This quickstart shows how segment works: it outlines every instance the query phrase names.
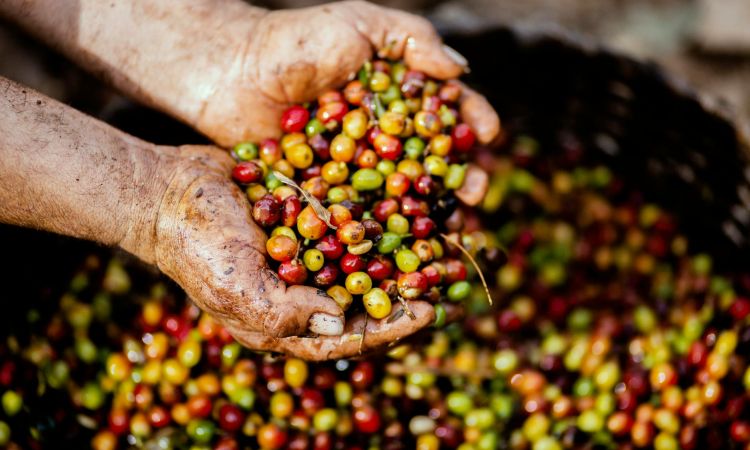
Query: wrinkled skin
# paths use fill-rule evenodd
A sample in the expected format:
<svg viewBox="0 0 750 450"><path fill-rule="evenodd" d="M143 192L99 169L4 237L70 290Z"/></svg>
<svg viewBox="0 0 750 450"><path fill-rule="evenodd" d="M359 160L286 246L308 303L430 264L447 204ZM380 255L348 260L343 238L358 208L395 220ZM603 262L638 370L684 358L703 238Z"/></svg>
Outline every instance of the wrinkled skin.
<svg viewBox="0 0 750 450"><path fill-rule="evenodd" d="M0 214L2 221L49 230L124 248L172 277L199 306L217 318L240 342L253 349L281 352L312 360L349 357L383 348L434 322L433 306L423 302L409 302L417 320L401 315L396 321L368 320L365 340L359 343L365 316L348 319L342 336L306 336L311 314L322 313L335 320L343 320L343 313L334 301L311 287L286 287L266 265L264 232L252 221L247 200L228 175L232 162L225 152L215 147L157 147L121 133L38 94L13 86L4 93L12 107L0 111L15 120L0 120L0 152L8 164L0 166L0 198L14 202ZM106 2L95 0L10 0L0 3L0 13L52 45L137 100L175 116L224 146L279 135L279 116L289 104L311 100L328 88L340 86L373 54L400 60L439 79L457 77L467 69L462 58L444 47L430 24L422 18L355 0L299 10L266 12L236 0L153 0ZM483 143L492 142L500 133L499 119L483 97L467 89L461 101L461 114ZM466 204L477 204L486 188L486 175L471 169L459 195ZM28 207L41 198L50 202L48 209ZM449 308L449 320L459 316L460 308ZM23 161L24 177L14 177L21 165L13 161ZM39 136L48 138L48 148L39 147Z"/></svg>
<svg viewBox="0 0 750 450"><path fill-rule="evenodd" d="M279 135L279 119L283 110L291 104L309 101L329 88L341 86L355 75L364 62L373 57L374 50L379 56L394 59L404 59L409 66L440 79L457 78L466 70L466 60L444 47L429 22L420 17L358 1L350 1L305 9L269 12L259 19L248 44L238 51L224 77L218 84L212 97L206 100L202 115L194 125L219 143L229 145L244 140L252 140ZM499 133L499 121L495 112L482 96L466 88L460 112L476 132L481 142L490 142Z"/></svg>
<svg viewBox="0 0 750 450"><path fill-rule="evenodd" d="M359 354L361 334L365 319L362 315L349 320L342 336L305 337L309 318L313 313L324 313L338 317L344 317L340 307L323 292L311 287L301 286L287 287L266 264L264 243L267 237L252 221L248 204L242 191L227 178L234 163L226 153L213 147L189 146L177 149L180 156L169 171L174 177L165 191L156 217L155 252L148 255L149 248L134 251L144 259L151 258L160 269L180 284L197 304L224 325L233 336L249 348L287 353L311 360L348 357ZM432 323L435 317L432 305L414 300L408 303L417 320L412 320L404 314L390 324L387 319L369 320L361 350L367 352L392 344ZM460 314L460 308L452 307L449 312L452 319ZM394 316L401 305L394 305ZM170 148L162 151L176 151Z"/></svg>

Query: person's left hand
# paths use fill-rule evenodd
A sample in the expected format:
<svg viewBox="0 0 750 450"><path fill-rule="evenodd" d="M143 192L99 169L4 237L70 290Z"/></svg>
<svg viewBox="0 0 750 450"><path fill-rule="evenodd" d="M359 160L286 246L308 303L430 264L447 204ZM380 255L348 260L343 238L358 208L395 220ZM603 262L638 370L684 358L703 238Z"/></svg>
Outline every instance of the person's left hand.
<svg viewBox="0 0 750 450"><path fill-rule="evenodd" d="M378 56L395 60L403 58L408 66L439 79L458 78L466 69L466 59L444 45L431 24L425 18L360 1L346 1L303 9L274 11L252 19L256 21L246 34L233 28L219 29L216 33L232 33L236 48L216 49L225 53L226 67L222 67L223 79L196 85L213 93L201 99L200 115L191 124L222 146L230 146L242 141L274 137L280 134L279 119L283 110L292 104L309 101L328 89L343 86L376 51ZM466 87L461 103L462 118L473 128L480 142L489 144L500 132L499 118L485 98ZM184 70L201 71L201 66Z"/></svg>
<svg viewBox="0 0 750 450"><path fill-rule="evenodd" d="M120 246L144 260L155 265L179 284L196 304L208 313L242 344L253 350L278 352L308 360L322 360L354 357L388 347L435 322L433 305L425 301L408 301L414 319L400 312L401 305L396 301L392 312L387 318L365 320L366 313L357 314L345 320L340 306L323 291L310 286L287 286L266 263L266 235L254 221L244 193L229 177L234 162L227 152L212 146L184 146L180 147L153 147L160 156L154 166L153 185L166 187L129 210L133 213L132 224ZM449 321L455 319L462 313L460 305L445 304Z"/></svg>

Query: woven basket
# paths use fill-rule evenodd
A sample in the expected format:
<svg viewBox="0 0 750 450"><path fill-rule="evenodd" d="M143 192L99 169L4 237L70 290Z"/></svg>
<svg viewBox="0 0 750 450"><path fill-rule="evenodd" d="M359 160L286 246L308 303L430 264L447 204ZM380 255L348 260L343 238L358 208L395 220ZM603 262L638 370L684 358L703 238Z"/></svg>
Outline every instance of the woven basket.
<svg viewBox="0 0 750 450"><path fill-rule="evenodd" d="M750 174L748 141L725 108L699 96L683 83L664 74L658 67L620 55L576 37L557 32L533 32L499 28L475 33L448 36L447 42L468 58L472 71L467 81L492 101L511 135L528 134L540 140L540 150L547 152L563 151L561 143L573 137L581 142L585 160L607 164L629 184L641 190L646 198L674 212L691 241L693 250L710 251L722 268L734 271L750 266L749 240L750 214Z"/></svg>

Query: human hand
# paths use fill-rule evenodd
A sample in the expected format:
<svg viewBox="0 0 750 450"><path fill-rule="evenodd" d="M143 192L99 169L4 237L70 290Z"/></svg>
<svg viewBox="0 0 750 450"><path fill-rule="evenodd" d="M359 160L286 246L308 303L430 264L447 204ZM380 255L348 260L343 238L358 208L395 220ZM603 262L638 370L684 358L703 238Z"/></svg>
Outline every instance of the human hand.
<svg viewBox="0 0 750 450"><path fill-rule="evenodd" d="M465 70L466 61L458 54L444 46L431 24L422 17L360 1L348 1L295 10L268 11L252 6L241 0L124 0L120 2L40 0L34 2L8 0L0 3L0 13L59 49L73 60L97 74L134 99L170 114L196 128L222 146L229 147L241 141L253 141L278 136L280 115L287 106L312 100L327 89L341 87L376 51L380 57L405 60L410 67L441 79L459 77ZM498 115L481 95L466 89L461 102L462 119L473 128L481 143L490 143L500 132Z"/></svg>
<svg viewBox="0 0 750 450"><path fill-rule="evenodd" d="M280 135L279 119L284 109L293 104L312 100L327 89L343 85L377 51L379 57L404 60L410 68L423 71L433 77L441 79L456 78L466 70L466 61L452 49L445 47L429 22L421 17L359 1L347 1L302 9L274 11L256 18L249 36L238 35L237 48L223 49L231 55L223 69L224 76L210 87L212 95L201 100L200 115L191 124L220 144L226 146L247 140L254 141ZM476 92L465 87L460 111L464 120L474 129L481 143L490 143L501 130L498 116L486 100ZM217 32L235 33L234 29L224 29ZM190 71L201 71L202 67L192 67ZM202 83L200 89L207 89L207 83Z"/></svg>
<svg viewBox="0 0 750 450"><path fill-rule="evenodd" d="M164 162L156 177L167 180L166 188L157 199L146 203L155 205L156 211L146 210L121 245L146 261L156 264L158 268L177 282L194 302L218 321L242 344L254 350L281 352L310 360L321 360L351 357L387 346L433 323L435 316L432 304L420 301L408 302L416 320L398 312L402 307L396 304L389 318L368 321L364 339L360 344L365 322L364 313L345 322L343 312L334 300L321 291L307 286L286 286L266 264L265 234L253 221L245 195L231 180L229 175L234 162L223 150L207 146L187 146L179 148L159 147L158 151L175 156L159 160ZM448 312L452 318L459 313L454 307ZM316 335L310 328L327 333ZM153 239L142 239L149 233L153 234Z"/></svg>

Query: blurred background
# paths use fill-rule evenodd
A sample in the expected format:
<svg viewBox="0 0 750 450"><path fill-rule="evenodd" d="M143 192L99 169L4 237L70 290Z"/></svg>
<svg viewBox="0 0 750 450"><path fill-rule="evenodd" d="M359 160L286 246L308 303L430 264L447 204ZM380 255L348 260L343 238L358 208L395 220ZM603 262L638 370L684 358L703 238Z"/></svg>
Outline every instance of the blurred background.
<svg viewBox="0 0 750 450"><path fill-rule="evenodd" d="M703 94L720 98L734 109L745 126L750 122L750 7L749 0L449 0L441 1L419 0L386 0L379 3L424 14L442 30L475 30L500 24L523 28L547 29L580 34L606 46L644 60L654 61L696 87ZM116 121L113 116L128 103L93 79L6 24L0 23L0 75L19 81L95 115ZM288 8L323 3L315 0L264 0L253 4L271 8Z"/></svg>

